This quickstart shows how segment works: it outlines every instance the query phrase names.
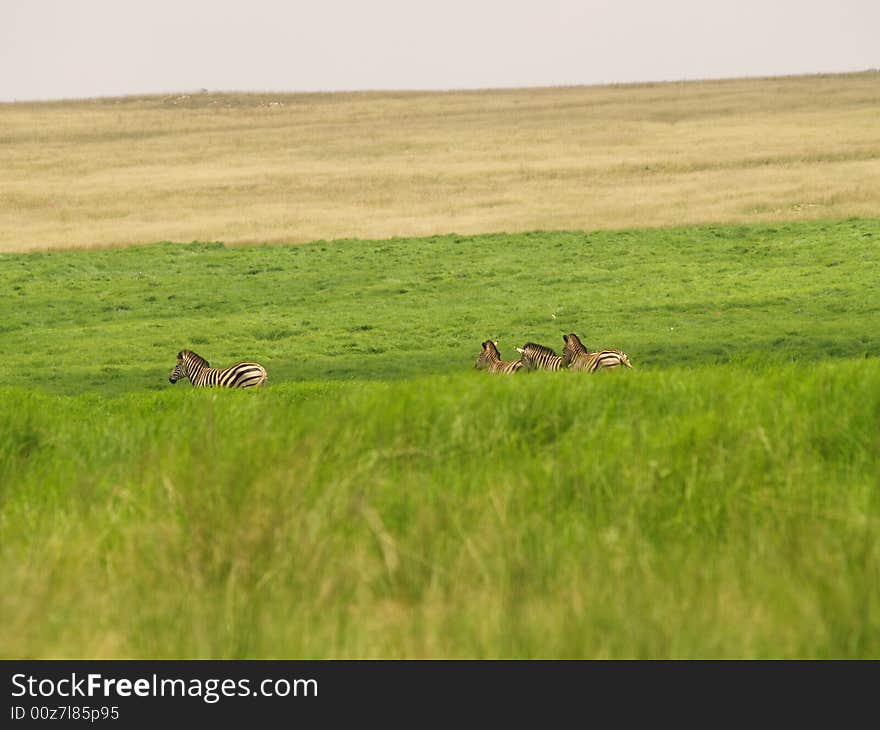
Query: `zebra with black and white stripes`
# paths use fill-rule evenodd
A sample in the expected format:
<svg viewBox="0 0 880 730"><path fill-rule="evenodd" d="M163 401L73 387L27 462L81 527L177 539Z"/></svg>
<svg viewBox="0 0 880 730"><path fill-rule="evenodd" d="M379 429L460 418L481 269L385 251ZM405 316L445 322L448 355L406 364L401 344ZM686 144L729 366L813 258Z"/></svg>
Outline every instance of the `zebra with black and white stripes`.
<svg viewBox="0 0 880 730"><path fill-rule="evenodd" d="M576 334L563 335L564 344L563 359L569 370L595 372L601 369L610 369L620 367L632 368L629 358L625 353L617 349L608 349L592 352L588 351Z"/></svg>
<svg viewBox="0 0 880 730"><path fill-rule="evenodd" d="M508 361L502 361L499 351L495 342L488 340L482 343L482 349L475 364L475 369L486 369L489 373L498 374L512 374L522 369L523 365L522 360Z"/></svg>
<svg viewBox="0 0 880 730"><path fill-rule="evenodd" d="M267 372L262 365L252 362L242 362L226 368L212 368L207 360L196 353L189 350L183 350L178 353L176 365L169 375L169 381L173 384L182 378L188 378L193 387L226 387L235 388L256 387L264 385L267 379Z"/></svg>
<svg viewBox="0 0 880 730"><path fill-rule="evenodd" d="M532 342L528 342L521 348L516 348L521 355L521 360L525 368L529 370L541 370L558 371L564 368L563 357L559 356L551 348Z"/></svg>

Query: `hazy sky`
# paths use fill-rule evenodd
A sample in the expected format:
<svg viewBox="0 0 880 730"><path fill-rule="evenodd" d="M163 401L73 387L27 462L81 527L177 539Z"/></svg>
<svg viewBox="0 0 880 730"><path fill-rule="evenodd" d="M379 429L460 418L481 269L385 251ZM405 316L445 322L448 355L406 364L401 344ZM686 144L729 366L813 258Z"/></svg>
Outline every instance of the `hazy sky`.
<svg viewBox="0 0 880 730"><path fill-rule="evenodd" d="M582 84L847 71L880 68L880 0L430 0L39 0L0 0L0 101L84 97L198 90L302 91L380 89L437 89Z"/></svg>

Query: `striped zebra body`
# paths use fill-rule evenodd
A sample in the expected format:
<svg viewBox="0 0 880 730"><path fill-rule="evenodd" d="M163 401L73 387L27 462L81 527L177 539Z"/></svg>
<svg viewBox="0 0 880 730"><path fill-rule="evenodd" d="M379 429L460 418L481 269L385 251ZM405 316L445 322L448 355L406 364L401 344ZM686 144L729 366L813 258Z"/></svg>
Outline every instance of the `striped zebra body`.
<svg viewBox="0 0 880 730"><path fill-rule="evenodd" d="M556 371L561 370L564 366L563 357L559 356L550 348L532 342L528 342L521 348L516 348L521 354L521 360L526 368L530 370L543 370Z"/></svg>
<svg viewBox="0 0 880 730"><path fill-rule="evenodd" d="M475 368L480 369L486 369L489 373L496 374L511 374L520 370L523 366L522 360L510 361L506 362L501 360L500 354L495 343L489 340L482 343L482 350L475 364Z"/></svg>
<svg viewBox="0 0 880 730"><path fill-rule="evenodd" d="M209 362L198 354L188 350L184 350L178 353L177 364L168 377L172 384L185 377L189 379L193 387L237 387L241 388L263 386L267 379L267 372L260 364L251 362L242 362L226 368L211 368Z"/></svg>
<svg viewBox="0 0 880 730"><path fill-rule="evenodd" d="M563 335L565 346L563 352L563 359L570 370L579 371L595 372L601 369L610 369L621 367L632 368L629 358L624 352L616 349L608 349L592 352L588 351L576 334Z"/></svg>

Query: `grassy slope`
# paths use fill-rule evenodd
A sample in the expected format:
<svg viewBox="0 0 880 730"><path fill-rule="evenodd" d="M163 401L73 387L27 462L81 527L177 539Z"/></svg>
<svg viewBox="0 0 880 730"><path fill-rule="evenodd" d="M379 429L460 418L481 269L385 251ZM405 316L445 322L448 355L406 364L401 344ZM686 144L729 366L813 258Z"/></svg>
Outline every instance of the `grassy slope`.
<svg viewBox="0 0 880 730"><path fill-rule="evenodd" d="M878 221L853 221L766 226L326 243L297 247L150 246L124 250L2 256L2 399L0 403L0 572L0 644L3 656L641 656L877 656L880 615L879 372ZM527 338L559 345L564 331L581 331L591 343L627 348L638 369L596 377L539 374L500 380L469 371L483 337L499 337L505 355ZM188 344L217 362L256 356L270 369L270 387L261 392L198 392L164 382L177 349Z"/></svg>
<svg viewBox="0 0 880 730"><path fill-rule="evenodd" d="M0 255L0 287L5 291L0 332L2 382L72 394L94 389L106 394L164 387L177 350L189 346L219 366L240 359L257 359L268 367L271 381L362 378L377 379L461 371L471 365L484 338L499 339L504 357L514 356L514 347L530 339L561 349L563 332L579 332L589 345L626 349L638 367L717 362L746 358L779 360L855 356L880 352L878 221L854 220L842 222L587 233L543 233L368 242L344 241L298 246L226 248L218 244L160 245L121 250Z"/></svg>
<svg viewBox="0 0 880 730"><path fill-rule="evenodd" d="M201 95L94 100L46 104L0 104L0 251L61 247L201 240L234 242L305 241L356 236L367 238L506 231L608 229L717 222L781 221L880 215L877 179L880 169L878 72L858 74L618 86L505 90L476 92L295 95Z"/></svg>

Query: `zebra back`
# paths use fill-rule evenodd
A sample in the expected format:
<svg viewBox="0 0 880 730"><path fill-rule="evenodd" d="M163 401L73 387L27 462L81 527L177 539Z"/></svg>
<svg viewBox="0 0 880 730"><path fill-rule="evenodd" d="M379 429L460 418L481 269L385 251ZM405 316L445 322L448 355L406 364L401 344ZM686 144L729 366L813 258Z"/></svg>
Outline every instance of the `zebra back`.
<svg viewBox="0 0 880 730"><path fill-rule="evenodd" d="M631 369L632 366L627 355L622 351L615 349L606 349L601 351L582 353L576 354L569 365L569 369L575 371L580 371L595 372L601 369L611 369L623 366Z"/></svg>
<svg viewBox="0 0 880 730"><path fill-rule="evenodd" d="M521 348L516 348L521 354L521 360L527 369L531 369L557 371L564 367L563 358L555 353L551 348L532 342L528 342Z"/></svg>

